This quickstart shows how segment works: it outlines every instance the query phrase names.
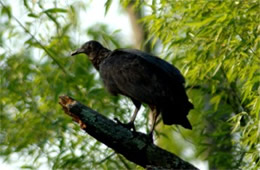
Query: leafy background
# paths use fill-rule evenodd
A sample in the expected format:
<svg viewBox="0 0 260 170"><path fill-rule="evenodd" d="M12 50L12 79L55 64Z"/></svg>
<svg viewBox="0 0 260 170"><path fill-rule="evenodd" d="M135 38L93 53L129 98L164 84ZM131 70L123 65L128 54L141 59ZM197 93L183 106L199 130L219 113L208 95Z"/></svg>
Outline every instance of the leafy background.
<svg viewBox="0 0 260 170"><path fill-rule="evenodd" d="M70 52L80 46L77 38L99 40L106 46L112 49L123 47L139 48L157 55L178 67L186 78L187 93L195 107L190 113L189 118L194 128L191 132L180 127L157 125L156 143L161 147L175 153L182 158L196 165L201 161L207 162L209 169L258 169L260 165L260 141L260 124L259 120L260 104L260 68L259 48L260 34L260 5L258 0L244 1L213 0L185 1L171 0L132 1L126 0L117 1L108 0L98 5L104 7L106 16L112 13L112 3L117 4L120 12L130 16L134 36L133 40L129 40L120 29L111 27L111 24L97 22L88 27L84 25L92 16L82 19L82 14L87 13L93 1L70 1L62 2L53 0L25 1L12 3L0 0L0 71L1 81L0 102L1 108L0 155L3 161L10 164L18 159L23 162L20 168L25 169L38 169L44 166L50 169L142 169L124 158L86 134L64 114L58 103L58 96L64 94L69 95L105 115L112 118L116 116L123 121L127 122L133 109L131 102L123 97L113 97L104 89L99 76L85 56L81 55L72 58L68 56ZM144 107L136 122L138 129L145 132L149 123L148 109ZM18 10L22 16L13 15Z"/></svg>

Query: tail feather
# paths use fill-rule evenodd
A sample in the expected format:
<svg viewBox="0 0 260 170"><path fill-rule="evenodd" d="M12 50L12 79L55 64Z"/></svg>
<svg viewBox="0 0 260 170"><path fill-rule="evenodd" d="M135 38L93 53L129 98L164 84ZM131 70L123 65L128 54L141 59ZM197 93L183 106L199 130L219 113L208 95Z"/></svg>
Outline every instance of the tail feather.
<svg viewBox="0 0 260 170"><path fill-rule="evenodd" d="M187 116L190 110L194 108L193 104L189 102L188 101L185 105L177 104L172 104L164 105L164 107L161 107L161 113L164 124L168 125L177 124L181 125L185 128L190 129L192 129L192 127L189 121L186 116Z"/></svg>
<svg viewBox="0 0 260 170"><path fill-rule="evenodd" d="M186 116L183 120L181 125L185 128L192 130L192 126Z"/></svg>

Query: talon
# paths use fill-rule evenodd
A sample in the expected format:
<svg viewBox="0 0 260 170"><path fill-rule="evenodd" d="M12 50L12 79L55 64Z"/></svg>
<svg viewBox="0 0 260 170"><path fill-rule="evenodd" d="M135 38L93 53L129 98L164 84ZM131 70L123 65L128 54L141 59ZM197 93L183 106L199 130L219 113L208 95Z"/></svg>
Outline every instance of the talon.
<svg viewBox="0 0 260 170"><path fill-rule="evenodd" d="M133 129L134 132L136 132L135 125L134 127L134 122L124 123L123 123L116 118L113 119L118 123L116 124L119 124L125 127L130 130Z"/></svg>
<svg viewBox="0 0 260 170"><path fill-rule="evenodd" d="M128 122L130 123L124 124L127 128L131 130L132 129L135 133L136 131L136 130L133 122Z"/></svg>
<svg viewBox="0 0 260 170"><path fill-rule="evenodd" d="M117 124L124 125L124 123L122 123L119 119L115 118L113 119L115 120Z"/></svg>

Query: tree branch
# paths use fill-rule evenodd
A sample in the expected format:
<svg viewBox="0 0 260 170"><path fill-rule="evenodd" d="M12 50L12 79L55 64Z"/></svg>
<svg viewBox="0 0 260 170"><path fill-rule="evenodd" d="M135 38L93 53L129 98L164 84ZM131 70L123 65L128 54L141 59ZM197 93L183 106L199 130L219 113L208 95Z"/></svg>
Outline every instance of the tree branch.
<svg viewBox="0 0 260 170"><path fill-rule="evenodd" d="M141 133L137 132L133 132L121 125L116 123L97 112L91 109L77 101L68 96L60 96L60 103L66 113L73 118L73 120L80 124L81 128L90 135L122 155L127 159L143 167L155 169L197 169L192 165L184 161L175 155L167 151L160 148L152 143L149 139L146 134Z"/></svg>

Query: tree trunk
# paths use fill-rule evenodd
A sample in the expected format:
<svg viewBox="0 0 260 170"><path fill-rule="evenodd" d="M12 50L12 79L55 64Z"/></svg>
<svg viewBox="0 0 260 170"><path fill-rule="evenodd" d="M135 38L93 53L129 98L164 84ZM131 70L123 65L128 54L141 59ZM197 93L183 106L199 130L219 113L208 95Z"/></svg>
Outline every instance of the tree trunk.
<svg viewBox="0 0 260 170"><path fill-rule="evenodd" d="M126 10L130 19L131 25L132 25L132 29L134 34L134 37L133 37L135 41L134 47L137 49L139 49L144 50L144 51L149 53L153 53L153 49L151 48L151 44L149 40L146 42L145 42L148 38L148 34L145 29L144 23L140 23L139 21L143 16L144 15L143 12L145 12L141 9L136 10L133 6L131 2L127 7Z"/></svg>
<svg viewBox="0 0 260 170"><path fill-rule="evenodd" d="M64 110L66 114L70 116L78 123L79 123L81 128L90 135L114 150L118 153L122 154L125 158L145 168L150 169L197 169L192 165L184 161L175 155L154 145L152 141L148 138L146 134L141 133L137 132L133 132L120 124L118 124L84 105L68 96L60 96L60 103Z"/></svg>

